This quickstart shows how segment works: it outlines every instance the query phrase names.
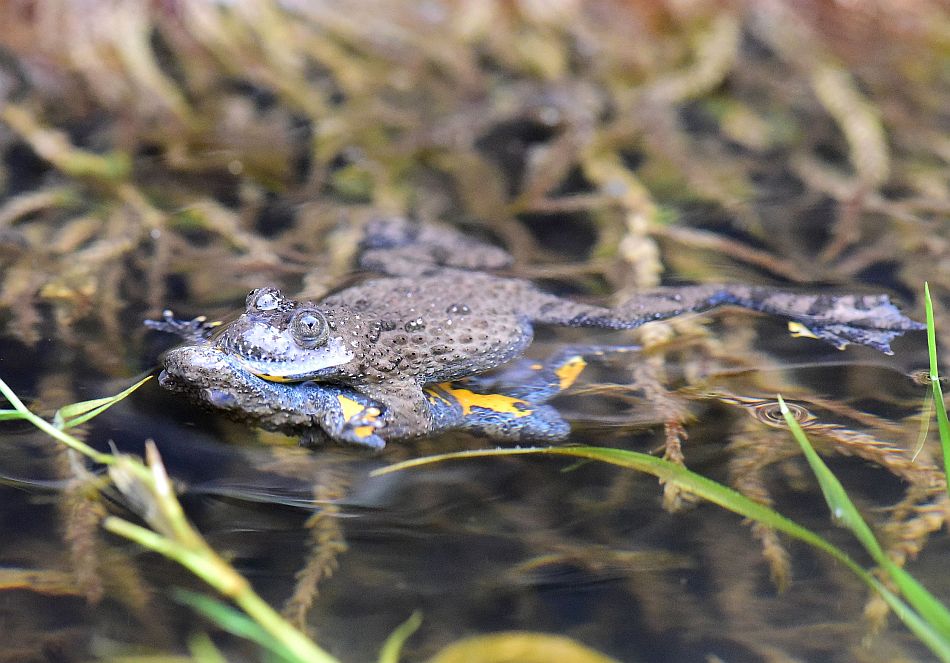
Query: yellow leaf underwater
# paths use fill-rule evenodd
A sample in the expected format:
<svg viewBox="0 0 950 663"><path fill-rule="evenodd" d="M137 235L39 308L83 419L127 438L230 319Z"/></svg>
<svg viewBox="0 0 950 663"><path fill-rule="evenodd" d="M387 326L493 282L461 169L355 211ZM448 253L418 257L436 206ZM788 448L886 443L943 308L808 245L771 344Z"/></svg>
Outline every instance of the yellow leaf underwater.
<svg viewBox="0 0 950 663"><path fill-rule="evenodd" d="M561 663L617 663L616 660L587 647L567 637L547 634L521 631L510 631L464 639L451 644L431 659L428 663L548 663L555 660Z"/></svg>

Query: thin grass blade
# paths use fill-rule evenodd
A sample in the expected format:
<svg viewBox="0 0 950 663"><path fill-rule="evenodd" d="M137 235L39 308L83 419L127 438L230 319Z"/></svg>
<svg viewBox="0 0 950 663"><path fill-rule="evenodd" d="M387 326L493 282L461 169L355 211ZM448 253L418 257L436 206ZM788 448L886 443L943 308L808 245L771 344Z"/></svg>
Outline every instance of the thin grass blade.
<svg viewBox="0 0 950 663"><path fill-rule="evenodd" d="M794 418L781 395L777 399L782 413L794 437L798 443L817 480L834 519L842 525L851 530L875 561L885 557L884 553L869 527L847 495L842 485L817 454L799 424Z"/></svg>
<svg viewBox="0 0 950 663"><path fill-rule="evenodd" d="M374 471L373 476L450 460L485 457L523 455L545 455L566 456L600 461L648 473L666 482L671 482L697 496L747 518L758 521L827 553L846 566L871 588L884 589L878 581L843 551L818 535L779 514L771 509L750 499L731 489L673 463L641 453L617 449L593 447L560 447L556 448L528 448L467 451L444 454L415 459L391 465ZM939 626L924 620L897 596L881 593L900 619L945 663L950 663L950 643ZM947 612L937 601L940 611Z"/></svg>
<svg viewBox="0 0 950 663"><path fill-rule="evenodd" d="M867 582L873 589L879 593L894 613L920 641L927 645L938 658L945 663L950 662L950 644L945 636L939 633L931 622L923 618L906 603L871 575L867 574Z"/></svg>
<svg viewBox="0 0 950 663"><path fill-rule="evenodd" d="M292 663L302 663L303 659L298 658L280 642L247 616L223 602L210 596L182 589L176 589L173 594L175 600L207 618L221 629L239 637L252 641L277 656L280 660Z"/></svg>
<svg viewBox="0 0 950 663"><path fill-rule="evenodd" d="M84 401L64 406L57 411L53 421L54 425L61 430L66 430L81 424L97 416L120 401L124 399L153 377L147 376L141 380L123 391L113 396Z"/></svg>
<svg viewBox="0 0 950 663"><path fill-rule="evenodd" d="M418 630L422 623L422 612L417 610L411 614L409 618L397 627L387 638L381 647L378 661L381 663L398 663L404 643Z"/></svg>
<svg viewBox="0 0 950 663"><path fill-rule="evenodd" d="M913 453L910 461L915 462L923 449L929 436L930 430L930 425L934 409L934 400L932 395L925 395L921 407L920 424L919 424L917 440L915 444Z"/></svg>
<svg viewBox="0 0 950 663"><path fill-rule="evenodd" d="M64 432L29 410L4 381L0 378L0 392L9 402L20 416L19 418L28 421L36 427L60 442L98 463L109 465L113 460L112 455L100 453L85 443Z"/></svg>
<svg viewBox="0 0 950 663"><path fill-rule="evenodd" d="M950 643L950 611L907 572L895 564L886 554L840 483L815 451L803 430L794 418L780 394L778 400L783 416L818 481L819 485L835 519L850 529L875 562L887 571L898 586L906 600Z"/></svg>
<svg viewBox="0 0 950 663"><path fill-rule="evenodd" d="M950 425L941 386L939 374L933 306L928 284L925 282L924 288L925 292L925 301L930 377L938 425L938 429L945 469L945 476L950 478ZM948 481L947 489L950 494L950 481Z"/></svg>
<svg viewBox="0 0 950 663"><path fill-rule="evenodd" d="M829 553L851 568L863 572L860 566L842 551L824 539L765 506L746 497L734 490L668 461L645 454L620 449L581 446L575 447L496 449L456 452L414 459L375 470L372 474L375 476L449 460L498 456L531 455L564 456L600 461L648 473L666 482L670 482L691 493L740 515L764 523Z"/></svg>
<svg viewBox="0 0 950 663"><path fill-rule="evenodd" d="M206 632L198 632L189 637L188 642L188 648L191 658L186 660L190 663L227 663L226 659L208 635Z"/></svg>
<svg viewBox="0 0 950 663"><path fill-rule="evenodd" d="M10 387L0 378L0 395L1 393L13 407L15 411L22 412L29 412L28 408L23 403L16 395Z"/></svg>

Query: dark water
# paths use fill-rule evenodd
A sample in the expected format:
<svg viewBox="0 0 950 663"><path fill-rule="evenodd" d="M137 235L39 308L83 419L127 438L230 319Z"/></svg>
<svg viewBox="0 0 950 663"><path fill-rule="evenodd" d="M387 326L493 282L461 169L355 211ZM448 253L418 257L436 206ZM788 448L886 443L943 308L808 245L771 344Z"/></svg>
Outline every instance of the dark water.
<svg viewBox="0 0 950 663"><path fill-rule="evenodd" d="M268 448L254 431L188 405L152 382L89 426L85 439L102 450L111 441L124 452L141 453L146 437L155 440L195 526L276 606L293 594L297 572L320 551L306 522L315 514L325 513L318 527L328 541L346 548L328 556L335 568L322 582L308 618L320 643L346 661L372 660L382 640L415 610L422 610L425 624L407 647L407 660L421 660L460 636L497 631L527 630L568 635L622 661L765 661L777 647L802 660L852 661L861 648L867 633L860 614L868 596L863 586L825 555L784 539L791 558L791 584L779 594L757 544L739 518L708 504L689 504L673 514L662 507L662 489L651 477L596 463L574 466L562 459L522 458L457 461L372 479L369 472L388 463L433 452L482 447L491 442L450 433L431 440L393 445L380 455L347 448L296 449L288 439ZM100 567L106 594L93 606L78 596L52 596L24 589L0 592L0 611L8 636L1 660L75 660L132 651L179 651L190 634L210 627L171 600L173 587L202 588L177 566L106 534L93 533L96 554L104 560L117 553L135 570L135 581ZM782 380L893 418L906 415L924 392L904 375L921 339L900 341L896 358L877 357L862 350L840 353L784 337L767 343L780 356L740 376L713 378L720 389ZM68 568L71 562L63 542L63 483L55 469L63 454L42 437L18 423L4 425L2 474L17 481L1 488L0 529L11 534L0 542L0 557L7 568ZM554 402L574 420L573 441L654 452L663 444L661 416L635 388L585 395L582 387ZM737 454L737 429L753 418L708 398L686 404L695 417L685 447L689 468L727 483ZM766 470L763 480L778 510L836 542L861 560L866 558L845 532L835 528L803 462L793 457ZM900 478L864 460L830 454L832 466L867 511L899 502L907 486ZM37 389L34 377L51 368L41 355L10 342L4 346L4 375L26 399ZM100 381L89 366L71 378L77 399L119 391L117 381ZM921 649L898 627L876 636L874 646L926 659ZM638 360L590 371L593 382L623 384ZM253 648L226 636L219 638L230 660L254 659ZM941 539L927 548L919 564L925 580L947 543ZM737 315L771 339L773 323ZM668 364L672 385L682 381L675 373L689 366ZM131 581L142 598L129 599ZM321 490L332 506L314 500ZM706 365L713 374L731 367Z"/></svg>

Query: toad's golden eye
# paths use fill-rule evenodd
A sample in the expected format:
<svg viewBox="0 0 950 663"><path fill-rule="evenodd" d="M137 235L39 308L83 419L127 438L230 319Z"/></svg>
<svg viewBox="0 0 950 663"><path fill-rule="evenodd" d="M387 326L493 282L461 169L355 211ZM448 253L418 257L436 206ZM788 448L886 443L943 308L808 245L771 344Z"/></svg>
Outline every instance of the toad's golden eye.
<svg viewBox="0 0 950 663"><path fill-rule="evenodd" d="M308 308L296 311L291 318L290 325L291 334L299 346L306 348L313 348L323 343L327 340L329 333L328 323L322 313L315 309Z"/></svg>
<svg viewBox="0 0 950 663"><path fill-rule="evenodd" d="M248 295L246 301L246 309L249 311L256 311L263 312L275 310L279 307L281 299L280 291L277 288L270 286L252 290Z"/></svg>

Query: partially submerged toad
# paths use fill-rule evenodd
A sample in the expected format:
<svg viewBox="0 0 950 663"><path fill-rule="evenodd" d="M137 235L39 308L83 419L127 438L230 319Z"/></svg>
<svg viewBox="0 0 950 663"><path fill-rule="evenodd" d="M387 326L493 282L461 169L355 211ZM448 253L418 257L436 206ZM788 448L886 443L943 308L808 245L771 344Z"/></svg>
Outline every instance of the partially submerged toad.
<svg viewBox="0 0 950 663"><path fill-rule="evenodd" d="M250 374L235 356L218 350L210 343L194 343L177 348L168 354L160 381L164 387L184 393L237 419L249 421L264 428L301 436L305 443L317 443L332 440L381 449L388 441L420 434L399 425L379 403L346 386L310 381L295 383L266 381ZM452 429L468 430L500 441L519 442L559 441L567 437L570 428L554 408L543 403L571 385L587 364L588 358L631 348L568 347L544 362L521 360L491 376L475 376L454 382L432 383L423 389L430 418L429 433Z"/></svg>
<svg viewBox="0 0 950 663"><path fill-rule="evenodd" d="M315 302L289 299L270 286L249 293L244 314L225 326L176 321L170 314L150 327L183 335L190 343L167 353L161 380L164 386L189 393L206 403L271 428L293 431L316 427L333 439L381 447L385 441L422 435L458 425L491 434L485 418L500 415L497 406L505 397L523 401L520 410L544 413L515 426L506 439L562 438L567 426L544 402L565 385L557 376L560 358L538 366L549 388L519 390L510 378L501 381L502 393L494 396L467 389L465 381L517 358L532 341L534 323L629 330L648 322L729 304L787 317L809 334L842 348L852 341L889 353L891 339L924 326L902 315L884 295L829 295L799 294L763 287L740 285L705 285L663 288L637 295L615 309L588 305L543 292L527 281L473 270L504 267L511 258L502 250L476 241L448 227L416 223L403 219L383 219L368 224L358 264L389 276L368 280ZM481 397L481 402L465 405L459 390ZM510 422L528 415L502 417Z"/></svg>

